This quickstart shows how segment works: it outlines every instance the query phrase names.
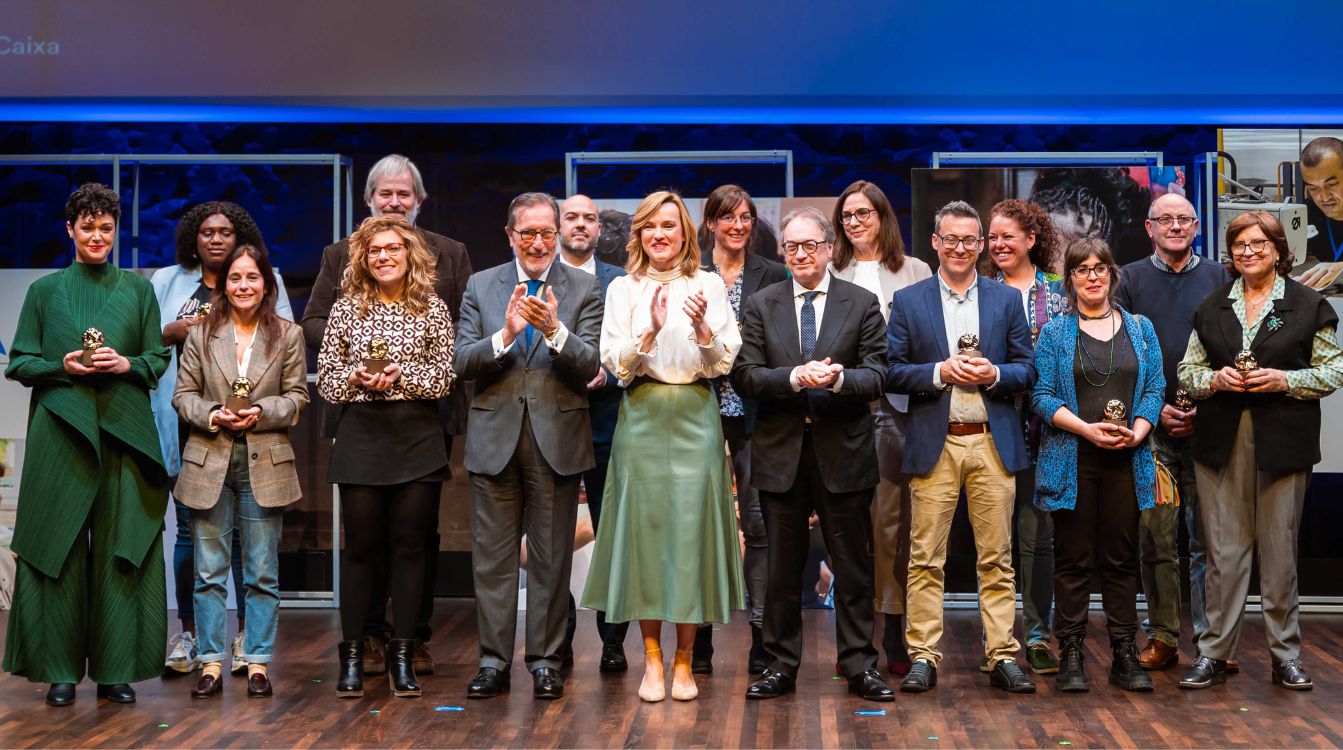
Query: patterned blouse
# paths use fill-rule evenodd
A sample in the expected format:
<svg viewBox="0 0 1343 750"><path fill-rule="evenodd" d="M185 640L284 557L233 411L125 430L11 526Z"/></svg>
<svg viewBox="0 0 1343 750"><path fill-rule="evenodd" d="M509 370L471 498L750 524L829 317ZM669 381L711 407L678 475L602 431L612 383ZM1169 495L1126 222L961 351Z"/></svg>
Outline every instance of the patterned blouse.
<svg viewBox="0 0 1343 750"><path fill-rule="evenodd" d="M731 386L728 378L722 378L719 382L719 389L720 415L730 417L737 417L744 416L744 407L742 399ZM741 322L742 284L744 273L744 268L739 271L732 286L727 288L727 296L740 329ZM721 276L723 272L713 263L709 269Z"/></svg>
<svg viewBox="0 0 1343 750"><path fill-rule="evenodd" d="M373 304L365 317L359 317L357 304L344 296L332 306L318 358L317 388L321 396L331 403L353 403L395 400L436 400L448 394L456 378L452 365L454 354L455 330L447 305L436 295L430 294L428 311L422 316L411 315L401 302ZM369 344L375 337L387 341L390 360L401 367L401 375L388 391L376 392L348 384L350 374L361 366Z"/></svg>
<svg viewBox="0 0 1343 750"><path fill-rule="evenodd" d="M1343 352L1338 343L1336 329L1326 326L1315 333L1312 344L1310 368L1284 372L1288 385L1287 396L1302 400L1323 398L1343 386ZM1237 278L1227 296L1232 300L1233 311L1240 323L1243 331L1242 349L1249 349L1263 324L1276 328L1282 324L1282 318L1273 314L1273 303L1286 295L1286 285L1282 276L1278 276L1269 295L1269 301L1261 311L1258 319L1251 324L1247 320L1243 278ZM1210 367L1209 356L1196 331L1191 331L1186 353L1178 368L1181 385L1188 389L1192 397L1201 399L1212 395L1211 384L1215 373Z"/></svg>

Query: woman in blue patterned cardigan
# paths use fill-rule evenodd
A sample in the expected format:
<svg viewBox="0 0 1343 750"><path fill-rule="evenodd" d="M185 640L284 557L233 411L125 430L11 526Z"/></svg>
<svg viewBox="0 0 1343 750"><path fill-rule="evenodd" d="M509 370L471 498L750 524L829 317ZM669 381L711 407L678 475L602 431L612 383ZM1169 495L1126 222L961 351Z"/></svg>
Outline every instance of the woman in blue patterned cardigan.
<svg viewBox="0 0 1343 750"><path fill-rule="evenodd" d="M1032 394L1032 407L1045 422L1037 464L1035 506L1053 514L1055 555L1055 631L1062 653L1057 687L1064 692L1088 691L1083 651L1094 550L1113 655L1109 682L1125 690L1150 691L1153 683L1139 665L1135 643L1139 512L1154 505L1155 464L1146 438L1159 417L1165 386L1159 344L1151 321L1122 310L1113 302L1119 271L1105 242L1085 237L1069 244L1064 260L1064 285L1071 304L1069 313L1051 320L1041 331L1036 348L1036 367L1039 377Z"/></svg>

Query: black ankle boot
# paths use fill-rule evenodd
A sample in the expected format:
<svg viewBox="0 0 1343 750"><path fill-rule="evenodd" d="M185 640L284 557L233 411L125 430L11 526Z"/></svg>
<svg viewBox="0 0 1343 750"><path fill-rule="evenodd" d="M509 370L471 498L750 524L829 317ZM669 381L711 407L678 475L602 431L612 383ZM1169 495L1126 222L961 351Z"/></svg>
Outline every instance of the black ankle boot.
<svg viewBox="0 0 1343 750"><path fill-rule="evenodd" d="M1089 692L1089 684L1085 674L1084 667L1085 659L1082 646L1083 642L1081 638L1069 638L1062 641L1060 656L1060 666L1056 676L1056 685L1058 690L1065 692Z"/></svg>
<svg viewBox="0 0 1343 750"><path fill-rule="evenodd" d="M1109 683L1127 691L1148 692L1153 690L1153 683L1151 678L1142 667L1139 661L1134 639L1130 637L1112 644L1113 657L1112 666L1109 677Z"/></svg>
<svg viewBox="0 0 1343 750"><path fill-rule="evenodd" d="M421 693L421 687L417 680L413 667L414 647L415 639L391 639L388 644L388 675L393 695L397 697L419 697Z"/></svg>
<svg viewBox="0 0 1343 750"><path fill-rule="evenodd" d="M713 673L712 657L714 652L713 646L712 625L701 625L697 629L693 645L692 664L692 673L703 674Z"/></svg>
<svg viewBox="0 0 1343 750"><path fill-rule="evenodd" d="M337 696L343 698L354 698L364 696L363 677L364 643L362 639L358 640L343 641L338 644L338 669Z"/></svg>

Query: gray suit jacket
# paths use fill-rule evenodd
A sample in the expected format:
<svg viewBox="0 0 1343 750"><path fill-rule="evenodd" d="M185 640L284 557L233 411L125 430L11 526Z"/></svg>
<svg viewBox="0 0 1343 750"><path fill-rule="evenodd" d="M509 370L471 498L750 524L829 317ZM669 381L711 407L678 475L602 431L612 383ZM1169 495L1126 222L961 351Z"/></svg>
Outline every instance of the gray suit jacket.
<svg viewBox="0 0 1343 750"><path fill-rule="evenodd" d="M500 358L494 356L492 336L503 328L508 301L518 279L514 259L469 277L462 304L454 366L460 379L474 381L474 395L468 413L465 466L472 473L495 475L503 470L513 455L520 433L524 412L528 412L535 440L548 464L560 476L574 475L595 466L586 386L599 368L598 345L603 309L598 278L553 262L546 281L559 303L558 316L570 333L560 353L552 352L538 332L529 350L520 336Z"/></svg>
<svg viewBox="0 0 1343 750"><path fill-rule="evenodd" d="M208 336L204 325L193 327L185 343L172 403L181 418L191 425L191 433L182 453L182 467L173 495L190 508L205 509L215 506L227 473L235 437L226 430L210 432L210 414L225 403L238 372L235 341L231 326L224 325ZM270 354L266 353L265 327L258 327L247 377L255 384L250 399L263 410L257 423L247 434L249 479L260 507L279 507L299 500L301 493L295 465L295 455L287 433L309 401L302 329L294 323L283 321L283 335Z"/></svg>

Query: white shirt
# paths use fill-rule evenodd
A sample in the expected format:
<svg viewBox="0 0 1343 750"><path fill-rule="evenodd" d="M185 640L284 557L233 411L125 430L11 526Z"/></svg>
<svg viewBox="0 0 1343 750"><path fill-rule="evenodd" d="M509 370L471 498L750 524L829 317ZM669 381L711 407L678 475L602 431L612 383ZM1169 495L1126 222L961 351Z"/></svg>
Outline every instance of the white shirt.
<svg viewBox="0 0 1343 750"><path fill-rule="evenodd" d="M798 282L795 277L791 279L793 288L795 319L799 333L799 350L801 346L801 316L805 300L803 295L809 292L818 292L812 303L815 313L815 333L819 335L824 317L824 313L831 277L828 270L814 289L807 289ZM794 368L790 374L789 380L792 388L795 392L799 392L803 389L799 382L798 378L801 366ZM838 393L842 387L843 379L842 371L830 388L833 392Z"/></svg>
<svg viewBox="0 0 1343 750"><path fill-rule="evenodd" d="M853 283L873 293L879 301L883 300L884 295L881 283L880 266L881 260L853 260L854 270L852 279ZM882 301L882 308L887 307L889 300Z"/></svg>
<svg viewBox="0 0 1343 750"><path fill-rule="evenodd" d="M600 343L601 361L625 387L637 376L646 375L664 383L687 384L703 378L714 378L728 374L741 344L741 335L721 278L716 273L700 270L690 277L648 271L642 278L628 275L615 278L608 287ZM715 335L708 347L695 342L692 323L684 310L685 299L701 291L708 302L705 320ZM667 288L667 316L650 352L638 351L640 335L651 327L651 301L658 285Z"/></svg>
<svg viewBox="0 0 1343 750"><path fill-rule="evenodd" d="M559 260L567 266L576 269L582 270L594 276L596 275L596 263L594 254L590 254L585 262L580 265L573 265L562 251L559 255Z"/></svg>
<svg viewBox="0 0 1343 750"><path fill-rule="evenodd" d="M558 326L552 336L543 336L545 342L550 349L557 353L561 351L568 336L568 331L564 323L557 318ZM505 347L503 340L503 329L494 334L491 339L495 358L499 358L506 354L519 339L523 340L525 345L525 334L521 334ZM531 280L515 257L514 263L519 284L525 284ZM545 285L551 266L547 266L537 279L543 282L536 295L544 299Z"/></svg>

